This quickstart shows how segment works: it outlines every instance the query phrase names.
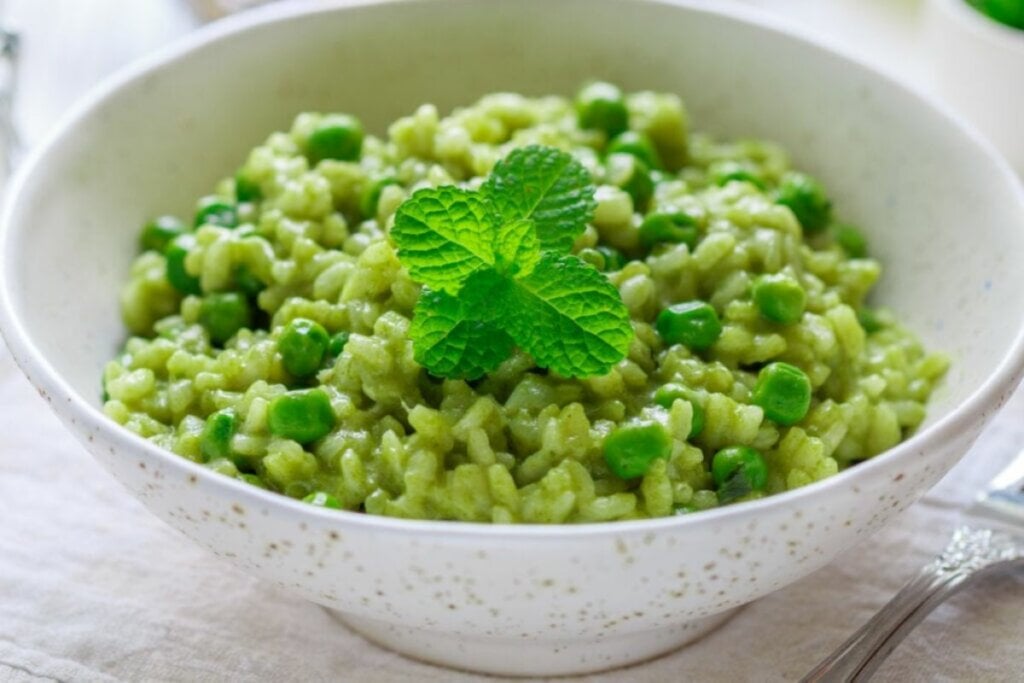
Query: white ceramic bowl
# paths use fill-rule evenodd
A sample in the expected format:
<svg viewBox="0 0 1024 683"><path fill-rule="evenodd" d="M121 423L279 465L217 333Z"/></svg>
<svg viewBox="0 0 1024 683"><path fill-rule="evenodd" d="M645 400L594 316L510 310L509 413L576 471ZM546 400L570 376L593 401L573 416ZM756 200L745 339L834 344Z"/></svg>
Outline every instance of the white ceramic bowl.
<svg viewBox="0 0 1024 683"><path fill-rule="evenodd" d="M212 551L259 577L338 611L345 622L368 637L415 657L469 669L512 674L561 674L602 669L655 656L708 630L735 608L811 573L913 502L959 458L1018 382L1022 369L1024 201L1015 177L984 143L924 98L855 62L756 16L699 2L589 0L481 2L437 0L427 2L324 2L270 8L209 27L108 83L73 113L19 175L2 225L2 328L19 365L81 442L155 513ZM683 94L698 127L726 136L762 136L779 141L831 190L840 214L863 226L888 269L877 294L931 345L948 351L955 361L923 430L890 452L821 483L760 501L679 518L582 526L530 527L406 521L322 510L224 478L146 442L101 416L98 397L101 368L124 341L116 297L136 248L136 231L145 218L163 212L185 213L195 199L239 164L245 151L307 109L352 111L379 134L387 122L429 100L444 110L493 90L567 94L592 76Z"/></svg>
<svg viewBox="0 0 1024 683"><path fill-rule="evenodd" d="M1024 31L998 23L968 5L966 0L930 0L926 26L932 73L936 91L981 131L1013 165L1019 174L1024 175Z"/></svg>

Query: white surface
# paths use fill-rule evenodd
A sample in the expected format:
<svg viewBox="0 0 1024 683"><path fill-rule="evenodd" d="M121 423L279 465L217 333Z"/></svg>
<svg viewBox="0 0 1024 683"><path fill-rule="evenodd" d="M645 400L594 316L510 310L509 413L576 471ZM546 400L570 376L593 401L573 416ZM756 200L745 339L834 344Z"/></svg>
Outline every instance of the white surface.
<svg viewBox="0 0 1024 683"><path fill-rule="evenodd" d="M0 589L13 588L0 603L0 662L6 662L13 681L27 677L26 670L45 677L85 680L105 674L121 679L334 678L357 680L472 680L408 662L373 648L335 624L320 609L252 580L214 559L156 521L105 475L64 433L4 357L0 398L11 426L0 435L0 559ZM919 562L944 542L950 490L962 497L1021 441L1018 399L1015 416L1006 415L984 440L974 469L961 468L957 483L906 514L899 524L821 572L746 609L726 627L688 650L628 672L631 680L664 680L686 671L696 679L749 678L784 680L798 675L871 613ZM940 673L955 678L1016 679L1020 671L1008 663L1021 661L1021 603L1024 581L1003 581L1003 593L974 593L942 611L900 651L882 674L909 680L929 680ZM968 617L964 629L950 624L952 616ZM38 449L39 434L46 434L46 448ZM602 678L623 681L625 673ZM8 673L0 663L0 681Z"/></svg>
<svg viewBox="0 0 1024 683"><path fill-rule="evenodd" d="M992 141L1024 177L1024 31L1000 25L970 8L961 0L934 0L926 18L928 50L934 64L935 90L968 118Z"/></svg>

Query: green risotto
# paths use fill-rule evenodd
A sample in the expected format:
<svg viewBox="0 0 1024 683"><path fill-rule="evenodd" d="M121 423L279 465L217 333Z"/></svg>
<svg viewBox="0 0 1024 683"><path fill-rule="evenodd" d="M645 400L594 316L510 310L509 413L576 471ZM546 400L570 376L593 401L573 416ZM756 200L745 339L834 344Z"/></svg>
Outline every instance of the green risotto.
<svg viewBox="0 0 1024 683"><path fill-rule="evenodd" d="M273 133L184 220L165 215L146 223L120 304L131 337L103 373L104 410L112 419L168 450L222 474L319 506L397 517L508 523L598 522L686 514L793 489L827 477L896 445L924 420L927 398L948 367L944 356L929 352L885 310L868 307L864 299L882 272L861 232L835 217L826 191L813 177L791 168L782 149L760 140L719 141L689 131L686 111L677 95L648 92L625 94L609 83L591 83L570 99L494 93L444 118L429 104L394 122L381 139L367 133L352 114L301 113L288 132Z"/></svg>

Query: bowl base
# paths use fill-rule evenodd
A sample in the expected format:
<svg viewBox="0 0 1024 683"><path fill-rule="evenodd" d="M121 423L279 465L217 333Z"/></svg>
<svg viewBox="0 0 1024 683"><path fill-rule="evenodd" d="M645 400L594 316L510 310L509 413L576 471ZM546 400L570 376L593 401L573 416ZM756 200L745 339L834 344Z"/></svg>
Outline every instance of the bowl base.
<svg viewBox="0 0 1024 683"><path fill-rule="evenodd" d="M709 633L733 616L739 607L725 612L678 625L651 630L592 639L506 638L471 636L410 627L332 610L327 610L346 626L375 644L420 661L472 672L508 676L561 676L587 674L631 665L664 655Z"/></svg>

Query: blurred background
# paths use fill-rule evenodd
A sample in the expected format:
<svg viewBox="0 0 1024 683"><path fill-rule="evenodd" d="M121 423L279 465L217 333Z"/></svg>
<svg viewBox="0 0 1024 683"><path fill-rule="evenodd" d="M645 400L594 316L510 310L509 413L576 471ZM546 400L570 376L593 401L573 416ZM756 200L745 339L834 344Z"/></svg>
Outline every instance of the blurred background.
<svg viewBox="0 0 1024 683"><path fill-rule="evenodd" d="M1014 164L1019 172L1024 172L1024 35L1024 30L1001 24L984 15L982 10L1012 24L1015 18L1024 26L1024 0L717 0L721 3L751 6L800 26L817 39L839 46L875 66L936 95L978 126ZM6 86L0 89L1 153L12 150L11 163L15 163L24 150L39 142L71 104L109 73L212 20L270 1L257 0L0 0L0 25L16 36L7 35L0 49L5 60L0 76ZM16 75L8 68L16 51Z"/></svg>

